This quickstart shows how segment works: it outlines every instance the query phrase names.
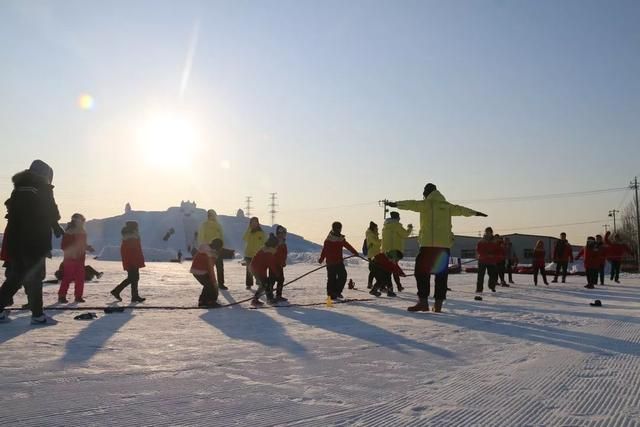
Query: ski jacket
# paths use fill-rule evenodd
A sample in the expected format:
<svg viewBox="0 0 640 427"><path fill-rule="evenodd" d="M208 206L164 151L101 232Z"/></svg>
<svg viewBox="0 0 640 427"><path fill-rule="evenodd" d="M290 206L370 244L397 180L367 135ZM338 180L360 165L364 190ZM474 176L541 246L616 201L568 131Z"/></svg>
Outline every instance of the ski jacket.
<svg viewBox="0 0 640 427"><path fill-rule="evenodd" d="M402 269L400 268L398 264L393 262L383 253L380 253L374 257L372 261L374 263L385 271L389 273L396 273L400 276L405 277L406 275Z"/></svg>
<svg viewBox="0 0 640 427"><path fill-rule="evenodd" d="M388 253L392 251L398 251L402 253L405 251L405 240L410 234L412 229L410 227L406 229L403 226L397 219L390 218L385 220L382 231L382 250L384 253Z"/></svg>
<svg viewBox="0 0 640 427"><path fill-rule="evenodd" d="M492 265L496 264L497 260L497 254L498 248L497 243L493 240L489 240L483 237L477 244L476 250L478 259L478 262L487 265Z"/></svg>
<svg viewBox="0 0 640 427"><path fill-rule="evenodd" d="M604 267L608 254L608 244L607 246L603 240L601 243L596 242L596 260L598 267Z"/></svg>
<svg viewBox="0 0 640 427"><path fill-rule="evenodd" d="M53 186L47 183L46 179L27 170L12 176L14 188L9 199L5 203L7 207L7 224L4 237L7 241L6 256L11 259L34 259L49 256L52 248L52 231L59 228L58 223L60 216L53 194Z"/></svg>
<svg viewBox="0 0 640 427"><path fill-rule="evenodd" d="M276 247L275 256L275 262L273 274L278 277L283 277L284 275L283 269L286 265L286 263L288 252L288 248L285 241L281 243Z"/></svg>
<svg viewBox="0 0 640 427"><path fill-rule="evenodd" d="M611 261L617 261L619 262L623 260L626 254L633 256L633 252L629 246L623 243L610 240L610 232L607 232L605 236L605 241L608 246L607 255L607 259Z"/></svg>
<svg viewBox="0 0 640 427"><path fill-rule="evenodd" d="M84 229L73 229L69 228L62 237L61 248L64 253L63 260L74 260L82 262L84 264L86 256L87 246L87 235Z"/></svg>
<svg viewBox="0 0 640 427"><path fill-rule="evenodd" d="M193 259L190 271L192 274L200 276L203 275L208 275L212 283L217 283L214 268L218 255L215 250L211 248L209 244L201 244Z"/></svg>
<svg viewBox="0 0 640 427"><path fill-rule="evenodd" d="M6 228L5 226L5 231L3 235L2 244L2 246L0 250L0 260L7 262L9 262L9 258L7 252L7 239Z"/></svg>
<svg viewBox="0 0 640 427"><path fill-rule="evenodd" d="M274 274L277 269L277 265L275 253L276 253L276 248L264 247L253 256L250 265L250 269L254 276L258 278L264 278L268 277L269 273L273 270Z"/></svg>
<svg viewBox="0 0 640 427"><path fill-rule="evenodd" d="M261 229L255 230L247 229L243 236L243 240L245 241L245 245L244 256L248 258L252 258L264 245L266 241L267 237L266 233Z"/></svg>
<svg viewBox="0 0 640 427"><path fill-rule="evenodd" d="M375 258L381 251L381 241L378 233L368 228L366 231L367 253L368 260Z"/></svg>
<svg viewBox="0 0 640 427"><path fill-rule="evenodd" d="M598 249L595 244L591 245L588 245L582 248L579 252L575 259L578 260L584 256L584 265L585 269L596 269L600 267L599 260L600 256L598 253Z"/></svg>
<svg viewBox="0 0 640 427"><path fill-rule="evenodd" d="M421 247L431 247L450 248L453 244L453 237L451 221L451 216L474 216L477 212L474 210L447 202L443 195L438 190L434 190L425 200L413 200L397 201L397 207L398 209L420 212L420 220L419 243Z"/></svg>
<svg viewBox="0 0 640 427"><path fill-rule="evenodd" d="M138 233L130 233L123 235L121 246L121 255L123 267L124 270L138 269L145 267L145 263L140 240Z"/></svg>
<svg viewBox="0 0 640 427"><path fill-rule="evenodd" d="M504 242L502 242L496 241L496 247L495 251L496 263L500 263L505 261L507 256Z"/></svg>
<svg viewBox="0 0 640 427"><path fill-rule="evenodd" d="M558 240L554 246L553 255L553 259L555 263L562 262L573 262L573 255L571 246L567 240Z"/></svg>
<svg viewBox="0 0 640 427"><path fill-rule="evenodd" d="M534 249L533 254L533 264L532 262L533 267L544 268L545 268L545 257L546 253L545 249Z"/></svg>
<svg viewBox="0 0 640 427"><path fill-rule="evenodd" d="M319 262L321 263L326 259L327 265L335 265L343 263L343 249L349 250L352 254L357 256L358 252L346 241L344 235L336 235L330 232L325 241L321 252Z"/></svg>
<svg viewBox="0 0 640 427"><path fill-rule="evenodd" d="M222 228L217 219L208 219L202 223L198 230L198 239L197 241L198 245L206 244L210 244L215 239L220 239L224 242L224 237Z"/></svg>

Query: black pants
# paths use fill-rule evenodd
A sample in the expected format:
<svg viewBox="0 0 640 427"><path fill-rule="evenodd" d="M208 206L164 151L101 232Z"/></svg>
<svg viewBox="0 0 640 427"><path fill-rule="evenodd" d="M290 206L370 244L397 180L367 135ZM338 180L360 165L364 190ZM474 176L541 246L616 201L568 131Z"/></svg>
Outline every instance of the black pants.
<svg viewBox="0 0 640 427"><path fill-rule="evenodd" d="M216 270L217 278L216 276L219 285L224 285L225 281L224 274L224 265L223 261L224 261L222 256L221 256L217 258L215 266L216 266Z"/></svg>
<svg viewBox="0 0 640 427"><path fill-rule="evenodd" d="M137 268L127 270L127 278L122 281L119 285L114 288L113 292L120 294L127 286L131 285L131 298L135 299L139 298L138 288L139 276L139 269Z"/></svg>
<svg viewBox="0 0 640 427"><path fill-rule="evenodd" d="M501 284L505 284L505 262L504 260L497 263L496 264L496 268L497 274ZM497 284L497 279L496 282Z"/></svg>
<svg viewBox="0 0 640 427"><path fill-rule="evenodd" d="M347 274L345 266L343 263L337 264L327 265L327 295L333 299L341 295L347 280Z"/></svg>
<svg viewBox="0 0 640 427"><path fill-rule="evenodd" d="M509 258L506 263L506 271L508 275L508 279L509 283L513 283L512 275L513 269L513 265L511 260Z"/></svg>
<svg viewBox="0 0 640 427"><path fill-rule="evenodd" d="M448 273L448 264L450 251L448 248L432 247L421 247L415 262L415 275L418 292L418 296L421 301L427 300L430 293L430 278L431 274L435 274L435 286L434 299L439 300L446 300Z"/></svg>
<svg viewBox="0 0 640 427"><path fill-rule="evenodd" d="M611 268L610 280L618 282L619 280L619 276L621 264L621 262L617 260L610 260Z"/></svg>
<svg viewBox="0 0 640 427"><path fill-rule="evenodd" d="M483 293L484 285L484 277L486 272L488 275L488 287L493 290L496 286L498 281L498 273L496 265L490 264L478 263L478 270L477 277L476 292Z"/></svg>
<svg viewBox="0 0 640 427"><path fill-rule="evenodd" d="M392 290L392 284L391 277L392 279L392 274L384 269L373 261L369 263L370 271L375 277L375 284L372 289L381 291L386 290Z"/></svg>
<svg viewBox="0 0 640 427"><path fill-rule="evenodd" d="M557 281L558 276L562 270L562 283L566 282L566 278L568 270L568 262L566 261L559 261L557 262L556 263L556 269L555 274L554 281Z"/></svg>
<svg viewBox="0 0 640 427"><path fill-rule="evenodd" d="M246 264L246 268L245 283L247 289L251 288L254 284L254 278L250 268L250 266L252 258L250 257L245 257L244 260Z"/></svg>
<svg viewBox="0 0 640 427"><path fill-rule="evenodd" d="M548 284L547 280L546 273L544 266L542 267L535 266L533 270L534 280L534 284L537 285L538 281L538 273L540 273L542 277L545 284Z"/></svg>
<svg viewBox="0 0 640 427"><path fill-rule="evenodd" d="M10 265L10 271L7 272L6 280L0 288L0 311L13 303L13 297L23 284L25 288L28 301L33 317L40 317L43 313L42 281L45 279L45 258L39 258L35 259L31 259L13 260Z"/></svg>
<svg viewBox="0 0 640 427"><path fill-rule="evenodd" d="M255 276L256 284L258 288L254 294L254 298L256 299L260 298L265 293L268 300L273 300L274 296L273 295L273 282L267 277L259 276Z"/></svg>
<svg viewBox="0 0 640 427"><path fill-rule="evenodd" d="M373 286L373 284L375 277L375 270L373 266L373 260L369 258L369 263L368 267L369 271L367 282L367 286L370 290Z"/></svg>
<svg viewBox="0 0 640 427"><path fill-rule="evenodd" d="M598 280L598 278L599 268L587 268L586 271L587 284L590 285L596 285Z"/></svg>
<svg viewBox="0 0 640 427"><path fill-rule="evenodd" d="M605 266L604 264L598 268L598 275L600 280L600 284L603 285L604 285L605 270ZM596 282L597 284L597 281Z"/></svg>
<svg viewBox="0 0 640 427"><path fill-rule="evenodd" d="M218 296L218 285L213 283L212 282L210 277L208 274L200 275L192 274L196 279L203 287L200 295L198 301L198 305L203 305L205 306L212 305L217 302Z"/></svg>
<svg viewBox="0 0 640 427"><path fill-rule="evenodd" d="M281 274L274 274L269 277L269 279L271 284L271 288L272 290L275 285L276 293L276 297L282 297L282 293L284 284L284 275L283 273Z"/></svg>

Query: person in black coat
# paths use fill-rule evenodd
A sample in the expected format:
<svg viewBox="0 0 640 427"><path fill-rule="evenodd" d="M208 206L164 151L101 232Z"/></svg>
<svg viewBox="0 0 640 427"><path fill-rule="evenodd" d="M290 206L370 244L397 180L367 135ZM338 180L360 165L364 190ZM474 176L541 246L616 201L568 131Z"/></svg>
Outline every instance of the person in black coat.
<svg viewBox="0 0 640 427"><path fill-rule="evenodd" d="M32 323L39 324L48 322L43 312L42 289L42 282L45 276L45 258L51 256L52 232L59 238L64 232L58 223L60 216L53 194L53 169L42 160L35 160L28 169L13 176L14 189L6 203L8 212L5 238L7 239L6 256L10 259L11 277L0 288L0 320L4 320L7 314L4 309L9 304L21 285L25 287L30 308L32 312Z"/></svg>

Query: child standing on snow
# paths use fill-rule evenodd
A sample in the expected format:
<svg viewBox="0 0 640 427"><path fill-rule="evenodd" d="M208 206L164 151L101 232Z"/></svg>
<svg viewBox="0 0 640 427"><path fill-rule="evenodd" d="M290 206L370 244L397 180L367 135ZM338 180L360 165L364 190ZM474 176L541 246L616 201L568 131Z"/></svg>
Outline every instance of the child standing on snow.
<svg viewBox="0 0 640 427"><path fill-rule="evenodd" d="M210 308L220 306L217 302L219 291L214 269L218 258L221 254L223 243L221 239L215 239L209 244L201 244L198 251L193 259L190 271L196 279L203 287L202 291L199 297L198 304L199 307L208 307Z"/></svg>
<svg viewBox="0 0 640 427"><path fill-rule="evenodd" d="M259 219L256 217L252 217L250 221L247 229L243 236L245 243L244 259L246 263L246 278L245 282L247 290L251 290L253 283L253 276L250 267L252 259L264 245L267 238L266 234L260 226Z"/></svg>
<svg viewBox="0 0 640 427"><path fill-rule="evenodd" d="M274 226L275 233L275 237L278 241L275 253L275 264L274 269L271 273L271 286L276 285L276 291L275 302L286 302L289 300L283 297L282 294L284 283L284 268L286 265L288 250L286 242L286 236L287 232L286 228L280 225Z"/></svg>
<svg viewBox="0 0 640 427"><path fill-rule="evenodd" d="M478 242L476 247L478 263L478 267L475 300L481 301L484 285L484 278L486 272L488 275L488 287L492 292L496 292L495 290L497 283L496 256L497 246L494 240L493 231L491 227L486 227L483 239Z"/></svg>
<svg viewBox="0 0 640 427"><path fill-rule="evenodd" d="M593 289L598 280L599 266L599 254L596 239L590 235L587 239L586 245L581 249L575 259L577 260L584 256L584 265L586 272L587 284L584 288Z"/></svg>
<svg viewBox="0 0 640 427"><path fill-rule="evenodd" d="M85 279L85 257L87 251L93 252L93 248L87 244L87 235L84 228L85 220L83 215L76 213L72 217L62 238L61 247L64 253L64 269L60 287L58 293L58 303L68 303L66 296L71 282L75 283L74 291L75 301L77 303L86 302L83 298L83 294Z"/></svg>
<svg viewBox="0 0 640 427"><path fill-rule="evenodd" d="M147 299L139 296L138 290L139 274L139 269L145 267L144 256L142 250L140 239L138 223L135 221L127 221L121 232L122 237L121 250L121 254L123 269L127 271L127 278L121 282L118 286L110 292L118 301L122 301L120 294L128 285L131 285L131 303L143 302Z"/></svg>
<svg viewBox="0 0 640 427"><path fill-rule="evenodd" d="M270 273L277 271L276 255L276 248L278 244L278 240L275 236L270 235L262 249L261 249L253 256L249 267L251 272L255 278L258 288L250 304L254 307L264 305L259 299L263 293L266 294L267 301L270 305L276 302L273 296L272 284L269 278Z"/></svg>
<svg viewBox="0 0 640 427"><path fill-rule="evenodd" d="M538 280L538 272L540 272L542 276L544 284L548 285L545 268L545 256L546 252L544 246L543 240L538 240L534 248L533 255L533 267L534 285L537 286Z"/></svg>
<svg viewBox="0 0 640 427"><path fill-rule="evenodd" d="M607 251L607 258L611 265L610 280L619 283L620 266L625 254L633 257L633 252L629 246L622 242L619 234L615 233L613 236L613 241L610 240L611 233L608 231L605 235L605 242L608 248Z"/></svg>
<svg viewBox="0 0 640 427"><path fill-rule="evenodd" d="M349 250L353 255L358 256L358 252L346 241L344 236L341 234L342 224L336 221L332 224L332 228L326 239L319 259L319 263L323 263L326 258L327 266L327 294L332 300L339 299L343 299L342 292L346 283L347 274L343 258L343 248Z"/></svg>

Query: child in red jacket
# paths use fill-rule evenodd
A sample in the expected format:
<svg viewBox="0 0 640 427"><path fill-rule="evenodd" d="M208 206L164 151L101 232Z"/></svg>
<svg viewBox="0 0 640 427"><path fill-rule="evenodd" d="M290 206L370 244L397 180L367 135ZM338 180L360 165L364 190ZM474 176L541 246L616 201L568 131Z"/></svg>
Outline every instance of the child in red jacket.
<svg viewBox="0 0 640 427"><path fill-rule="evenodd" d="M575 259L577 260L584 256L584 265L586 272L587 284L584 288L593 289L598 280L600 254L598 253L599 249L596 243L596 239L590 235L587 239L586 245L579 252Z"/></svg>
<svg viewBox="0 0 640 427"><path fill-rule="evenodd" d="M217 280L215 275L214 266L216 265L217 259L221 254L223 243L222 239L215 239L209 244L201 244L196 254L193 259L190 271L203 288L198 300L198 307L214 308L219 306L217 301L219 293Z"/></svg>
<svg viewBox="0 0 640 427"><path fill-rule="evenodd" d="M545 268L545 259L546 251L544 247L544 243L542 240L538 240L534 248L533 255L533 267L534 285L537 286L538 280L538 273L541 273L543 280L544 284L548 286Z"/></svg>
<svg viewBox="0 0 640 427"><path fill-rule="evenodd" d="M620 265L626 254L633 257L633 252L629 246L622 242L621 236L617 233L613 235L613 241L610 240L611 233L607 232L605 235L605 243L607 246L607 258L611 265L611 269L610 280L619 283Z"/></svg>
<svg viewBox="0 0 640 427"><path fill-rule="evenodd" d="M58 293L58 303L68 303L66 296L71 282L75 283L74 291L75 301L77 303L86 302L83 298L83 294L85 279L85 259L87 251L93 252L93 248L87 244L87 235L84 227L85 219L83 215L76 213L72 217L62 238L61 247L64 253L64 268L60 286Z"/></svg>
<svg viewBox="0 0 640 427"><path fill-rule="evenodd" d="M118 301L122 301L120 294L128 285L131 285L131 302L143 302L147 299L139 296L138 290L139 274L139 269L145 267L145 263L140 240L138 223L135 221L127 221L121 232L122 237L121 250L123 269L127 271L127 278L121 282L118 286L110 292Z"/></svg>
<svg viewBox="0 0 640 427"><path fill-rule="evenodd" d="M326 258L327 280L327 294L332 300L343 299L342 292L346 283L347 274L343 258L343 248L349 250L353 255L357 256L358 252L346 241L344 236L341 234L342 224L336 221L332 224L332 228L325 241L322 250L319 260L321 264Z"/></svg>
<svg viewBox="0 0 640 427"><path fill-rule="evenodd" d="M476 250L477 251L478 267L476 290L476 295L474 299L478 301L482 301L482 294L484 286L484 279L485 273L488 273L488 286L491 291L494 292L497 284L496 254L498 250L497 244L494 240L493 231L491 227L486 227L483 239L478 242Z"/></svg>
<svg viewBox="0 0 640 427"><path fill-rule="evenodd" d="M252 307L257 307L264 304L258 299L265 293L267 298L267 303L272 304L276 303L273 294L272 284L269 278L271 272L277 271L276 252L276 248L278 244L278 240L271 234L265 243L264 247L257 252L251 259L250 270L257 283L258 288L251 302Z"/></svg>
<svg viewBox="0 0 640 427"><path fill-rule="evenodd" d="M275 233L275 237L278 243L277 244L275 254L275 264L274 269L271 273L270 282L270 286L276 285L276 289L275 302L286 302L289 300L281 295L282 294L284 283L284 268L286 265L288 250L286 242L286 236L287 232L286 228L280 225L274 226Z"/></svg>
<svg viewBox="0 0 640 427"><path fill-rule="evenodd" d="M377 297L381 296L381 290L387 289L387 296L392 297L396 296L392 289L392 279L393 275L398 275L398 277L406 277L406 275L396 262L392 261L386 254L381 252L374 256L370 261L370 270L374 275L375 283L369 293Z"/></svg>

